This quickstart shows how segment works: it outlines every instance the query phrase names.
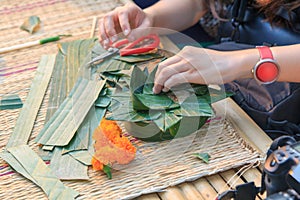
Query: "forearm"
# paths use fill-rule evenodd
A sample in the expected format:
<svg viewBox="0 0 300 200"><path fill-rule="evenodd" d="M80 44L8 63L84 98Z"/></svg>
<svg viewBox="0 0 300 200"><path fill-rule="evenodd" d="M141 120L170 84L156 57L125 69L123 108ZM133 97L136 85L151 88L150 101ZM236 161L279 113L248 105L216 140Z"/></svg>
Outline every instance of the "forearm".
<svg viewBox="0 0 300 200"><path fill-rule="evenodd" d="M274 58L278 63L280 67L280 72L279 76L278 81L295 82L300 82L300 64L299 60L300 60L299 54L300 50L300 44L296 44L294 45L271 47L271 49ZM230 52L234 54L232 54L227 57L230 59L230 67L235 79L244 78L250 78L254 77L251 71L260 58L259 53L257 49L249 49L247 50L243 50L235 52Z"/></svg>
<svg viewBox="0 0 300 200"><path fill-rule="evenodd" d="M144 10L147 14L147 15L151 16L154 22L154 27L161 27L179 31L183 30L193 25L203 16L207 9L205 5L203 0L161 0L152 6Z"/></svg>
<svg viewBox="0 0 300 200"><path fill-rule="evenodd" d="M300 64L299 60L300 60L299 54L300 50L300 44L296 44L296 45L283 46L279 47L272 47L271 49L273 53L274 58L278 63L281 68L280 69L280 73L278 81L296 82L300 82Z"/></svg>

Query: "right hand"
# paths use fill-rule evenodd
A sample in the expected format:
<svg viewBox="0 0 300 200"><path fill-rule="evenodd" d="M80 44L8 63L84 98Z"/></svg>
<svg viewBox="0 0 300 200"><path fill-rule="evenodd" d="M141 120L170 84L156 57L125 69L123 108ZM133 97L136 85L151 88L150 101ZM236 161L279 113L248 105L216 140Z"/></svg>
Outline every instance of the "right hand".
<svg viewBox="0 0 300 200"><path fill-rule="evenodd" d="M131 29L152 27L153 23L152 17L145 12L139 7L133 3L127 3L125 6L119 7L108 13L104 17L100 19L99 24L99 40L102 46L107 49L110 44L118 40L117 34L122 32L130 41L134 40L138 38L140 34L139 34Z"/></svg>

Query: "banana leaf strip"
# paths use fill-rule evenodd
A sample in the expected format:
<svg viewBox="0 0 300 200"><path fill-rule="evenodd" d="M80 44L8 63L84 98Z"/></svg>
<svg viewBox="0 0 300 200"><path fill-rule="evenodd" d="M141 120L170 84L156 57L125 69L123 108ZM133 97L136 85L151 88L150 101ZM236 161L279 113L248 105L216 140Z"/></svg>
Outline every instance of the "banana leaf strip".
<svg viewBox="0 0 300 200"><path fill-rule="evenodd" d="M82 150L86 150L88 149L89 141L90 128L89 115L89 113L86 118L84 120L80 125L74 136L71 140L68 145L64 146L62 150L62 154L65 154L74 151Z"/></svg>
<svg viewBox="0 0 300 200"><path fill-rule="evenodd" d="M122 106L124 104L120 102L120 99L117 100L113 99L112 98L111 103L107 109L109 112L112 112L116 110Z"/></svg>
<svg viewBox="0 0 300 200"><path fill-rule="evenodd" d="M107 108L95 107L95 113L97 122L97 126L101 120L105 115L107 110Z"/></svg>
<svg viewBox="0 0 300 200"><path fill-rule="evenodd" d="M134 66L133 64L125 62L123 62L119 60L109 59L111 60L105 60L94 66L97 68L97 72L99 73L106 72L111 72L123 70L127 70L131 69L132 66Z"/></svg>
<svg viewBox="0 0 300 200"><path fill-rule="evenodd" d="M122 92L118 93L112 95L111 98L112 98L111 103L108 108L109 111L113 111L117 109L121 106L128 104L130 101L130 94L127 90L126 92Z"/></svg>
<svg viewBox="0 0 300 200"><path fill-rule="evenodd" d="M89 139L86 150L79 150L68 152L68 155L72 156L74 159L87 166L92 164L91 163L92 159L92 155L94 155L94 149L93 144L94 146L93 133L94 131L98 126L100 122L103 118L106 112L106 108L102 108L96 107L95 108L91 108L87 117L87 118L89 121L89 133L88 135ZM111 90L107 89L107 93L111 93L109 91ZM71 168L68 170L72 170Z"/></svg>
<svg viewBox="0 0 300 200"><path fill-rule="evenodd" d="M34 126L34 123L40 107L44 98L48 85L50 81L52 72L54 68L55 59L55 55L43 55L39 63L36 74L32 83L29 93L17 120L12 134L7 144L7 147L17 146L20 145L27 144Z"/></svg>
<svg viewBox="0 0 300 200"><path fill-rule="evenodd" d="M74 89L70 93L67 99L63 102L61 106L44 127L39 134L36 139L37 142L44 145L63 146L67 145L73 137L79 126L82 122L98 96L105 84L105 81L91 81L84 79L80 79L76 85L75 83Z"/></svg>
<svg viewBox="0 0 300 200"><path fill-rule="evenodd" d="M91 165L91 161L92 161L93 154L92 154L87 150L82 150L80 151L76 151L68 153L71 156L76 160L81 163L87 166ZM70 170L72 170L71 168Z"/></svg>
<svg viewBox="0 0 300 200"><path fill-rule="evenodd" d="M18 95L16 94L12 94L14 95L10 95L4 96L2 97L0 103L0 110L15 109L21 108L23 105L22 101Z"/></svg>
<svg viewBox="0 0 300 200"><path fill-rule="evenodd" d="M89 178L87 174L87 172L88 166L82 163L75 159L69 154L63 154L63 148L61 147L55 147L55 149L52 157L50 163L50 167L57 177L62 180L88 180Z"/></svg>
<svg viewBox="0 0 300 200"><path fill-rule="evenodd" d="M100 76L102 79L105 79L111 82L112 84L113 82L113 86L111 87L114 87L115 83L118 82L118 81L120 77L120 76L121 75L117 74L118 75L107 72L103 72L105 73L101 73Z"/></svg>
<svg viewBox="0 0 300 200"><path fill-rule="evenodd" d="M87 82L85 82L82 84L81 83L82 79L79 79L75 85L74 85L73 89L70 93L69 95L70 97L68 97L61 103L59 107L49 120L47 122L44 126L40 133L38 135L35 140L37 141L44 137L45 133L45 132L49 127L50 129L50 125L56 121L54 120L61 121L62 121L70 110L71 108L70 98L75 92L77 90L80 85L81 87L79 90L82 90L82 87ZM51 136L52 135L48 134L48 140ZM61 111L65 110L64 111L64 112ZM46 140L45 138L44 140Z"/></svg>
<svg viewBox="0 0 300 200"><path fill-rule="evenodd" d="M91 59L90 51L93 47L96 41L95 37L90 39L80 40L74 40L76 41L62 43L59 45L61 54L63 58L62 62L65 63L64 73L60 75L65 78L65 95L63 99L66 97L73 87L79 76L87 78L89 78L90 73L87 67L81 68L84 70L80 70L80 67L85 65L85 63L89 62Z"/></svg>
<svg viewBox="0 0 300 200"><path fill-rule="evenodd" d="M18 146L7 148L7 149L11 156L6 156L2 153L1 155L15 170L23 175L28 178L40 187L46 194L50 200L54 200L74 199L80 194L72 189L66 186L57 178L53 172L35 152L31 149L30 149L28 145L22 145Z"/></svg>
<svg viewBox="0 0 300 200"><path fill-rule="evenodd" d="M105 108L108 107L111 101L111 98L107 96L99 96L97 100L95 102L95 106L97 107L101 107Z"/></svg>
<svg viewBox="0 0 300 200"><path fill-rule="evenodd" d="M163 56L159 54L155 53L150 53L148 54L140 54L136 55L122 56L115 56L113 59L129 63L133 64L135 63L147 61L154 59L162 58Z"/></svg>
<svg viewBox="0 0 300 200"><path fill-rule="evenodd" d="M30 33L31 34L32 34L38 31L40 28L41 21L39 17L37 16L29 16L23 23L20 27L20 29L24 30Z"/></svg>
<svg viewBox="0 0 300 200"><path fill-rule="evenodd" d="M16 171L37 185L38 185L37 181L33 178L29 172L22 166L22 163L21 163L9 152L5 150L6 151L0 152L0 157L4 160Z"/></svg>
<svg viewBox="0 0 300 200"><path fill-rule="evenodd" d="M56 54L56 59L55 66L50 87L51 89L49 100L49 105L47 110L46 123L54 113L69 94L69 93L73 87L79 76L82 76L83 71L80 71L80 67L82 66L91 59L89 53L96 42L96 38L90 38L92 39L77 40L70 42L59 43L59 51L57 55Z"/></svg>

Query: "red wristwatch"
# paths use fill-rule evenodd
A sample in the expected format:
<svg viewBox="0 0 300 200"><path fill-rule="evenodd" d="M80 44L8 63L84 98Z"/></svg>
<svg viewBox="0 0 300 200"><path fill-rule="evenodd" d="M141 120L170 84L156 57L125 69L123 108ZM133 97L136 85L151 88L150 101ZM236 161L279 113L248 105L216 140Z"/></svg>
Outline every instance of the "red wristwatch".
<svg viewBox="0 0 300 200"><path fill-rule="evenodd" d="M261 84L269 84L275 82L277 79L278 78L280 69L278 63L274 60L273 55L269 47L265 46L258 46L256 47L259 51L260 55L260 59L254 67L252 71L254 75L254 78Z"/></svg>

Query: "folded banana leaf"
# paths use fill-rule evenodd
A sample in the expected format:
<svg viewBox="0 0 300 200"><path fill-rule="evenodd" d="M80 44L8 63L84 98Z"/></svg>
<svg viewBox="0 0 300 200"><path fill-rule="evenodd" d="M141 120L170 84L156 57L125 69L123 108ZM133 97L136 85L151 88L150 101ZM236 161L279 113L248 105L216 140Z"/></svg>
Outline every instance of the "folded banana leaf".
<svg viewBox="0 0 300 200"><path fill-rule="evenodd" d="M132 72L130 82L130 90L126 92L117 93L112 96L112 102L109 108L112 114L106 117L108 119L120 121L124 121L125 127L131 135L146 141L158 141L171 139L188 135L196 131L203 126L208 118L214 115L211 105L212 100L211 100L208 87L204 85L189 85L189 89L184 89L182 85L174 92L162 93L158 95L153 94L152 90L154 83L154 79L157 68L157 65L150 74L145 70L141 70L139 67L135 66ZM216 91L213 99L222 99ZM180 96L181 92L185 95ZM181 99L180 103L178 99Z"/></svg>

